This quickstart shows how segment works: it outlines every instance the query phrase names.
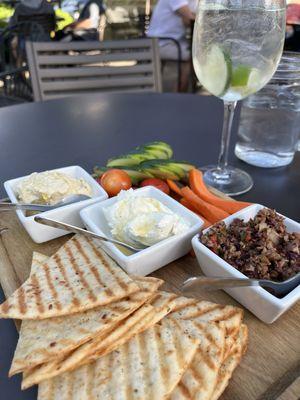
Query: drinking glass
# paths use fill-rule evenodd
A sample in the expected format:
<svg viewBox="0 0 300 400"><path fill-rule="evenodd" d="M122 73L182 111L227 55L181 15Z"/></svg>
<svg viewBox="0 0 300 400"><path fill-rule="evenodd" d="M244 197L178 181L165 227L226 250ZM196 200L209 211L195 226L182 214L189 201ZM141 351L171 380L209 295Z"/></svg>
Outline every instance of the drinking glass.
<svg viewBox="0 0 300 400"><path fill-rule="evenodd" d="M235 146L235 155L240 159L251 165L266 168L274 168L288 165L293 161L297 146L300 129L300 53L292 52L284 52L279 64L278 68L270 81L263 89L247 98L243 103L240 119L237 142Z"/></svg>
<svg viewBox="0 0 300 400"><path fill-rule="evenodd" d="M193 63L196 74L200 82L210 93L223 100L224 104L224 118L221 143L221 148L217 165L204 167L204 178L207 184L229 195L236 195L247 192L253 185L252 178L246 172L228 165L228 154L232 123L237 102L258 91L270 80L277 68L282 53L285 35L285 18L286 9L285 0L199 0L193 38Z"/></svg>

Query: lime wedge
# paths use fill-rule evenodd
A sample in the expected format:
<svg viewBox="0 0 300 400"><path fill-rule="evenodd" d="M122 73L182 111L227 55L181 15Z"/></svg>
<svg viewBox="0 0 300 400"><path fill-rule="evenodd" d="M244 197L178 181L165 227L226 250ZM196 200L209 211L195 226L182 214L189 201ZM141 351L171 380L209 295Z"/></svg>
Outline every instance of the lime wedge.
<svg viewBox="0 0 300 400"><path fill-rule="evenodd" d="M233 71L231 81L231 86L234 87L243 87L248 85L248 82L251 71L252 70L251 67L245 65L239 64Z"/></svg>
<svg viewBox="0 0 300 400"><path fill-rule="evenodd" d="M219 97L223 96L227 90L230 84L231 79L232 67L231 59L221 47L217 45L213 45L208 52L206 56L206 63L202 66L200 74L201 78L200 80L207 90L216 96Z"/></svg>

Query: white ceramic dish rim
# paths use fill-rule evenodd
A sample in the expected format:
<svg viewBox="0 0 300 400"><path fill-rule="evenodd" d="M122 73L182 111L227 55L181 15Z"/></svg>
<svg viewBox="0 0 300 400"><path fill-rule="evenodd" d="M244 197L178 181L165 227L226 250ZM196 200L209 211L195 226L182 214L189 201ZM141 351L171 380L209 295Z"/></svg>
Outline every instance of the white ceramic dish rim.
<svg viewBox="0 0 300 400"><path fill-rule="evenodd" d="M182 214L188 215L196 222L192 224L188 230L178 235L173 236L165 239L136 253L131 254L127 255L120 251L115 245L111 243L105 242L105 245L109 247L116 255L125 260L133 260L138 259L141 255L145 255L150 254L154 251L159 251L163 247L178 240L181 237L187 234L191 229L195 228L195 225L199 224L199 231L205 222L194 213L183 206L175 200L158 189L151 186L140 188L134 191L145 192L149 192L153 191L157 192L160 196L165 197L168 203L166 206L170 208L174 212L172 205L176 205L176 208L181 208L183 212ZM103 201L95 203L89 206L85 207L80 211L80 215L83 221L87 220L93 232L100 234L103 234L101 228L96 224L85 216L86 212L91 209L100 207L102 208L109 205L108 203L114 203L116 200L116 198L110 198Z"/></svg>
<svg viewBox="0 0 300 400"><path fill-rule="evenodd" d="M213 252L203 244L199 240L199 234L196 234L192 240L193 245L200 248L199 249L203 252L217 263L223 267L229 273L237 278L242 278L249 279L246 275L236 269L231 265ZM289 304L293 302L295 297L300 297L300 287L299 285L285 296L280 299L270 293L261 287L251 287L251 289L257 293L267 301L271 301L276 304L280 306ZM250 209L259 207L260 209L265 208L269 208L259 204L254 204L230 216L223 220L226 223L230 223L233 219L238 218L242 218L243 214ZM299 232L300 230L300 224L293 220L278 213L278 214L283 216L285 221L290 222L299 226ZM211 228L209 227L202 231L205 233Z"/></svg>
<svg viewBox="0 0 300 400"><path fill-rule="evenodd" d="M67 209L75 204L79 204L79 203L88 205L91 202L95 202L98 198L100 202L103 196L106 196L105 201L108 197L106 192L95 180L85 169L78 165L72 165L48 170L46 171L62 171L69 170L77 168L80 172L82 174L82 178L86 180L89 183L93 190L93 192L98 192L97 195L93 195L90 199L82 200L78 202L63 206L59 207L60 212ZM29 173L28 175L16 178L11 179L4 182L4 187L6 191L11 202L16 203L20 203L12 187L13 184L20 182L24 179L31 175ZM16 212L20 219L24 221L34 221L34 218L39 215L47 216L49 212L51 213L57 210L53 209L27 217L23 211L17 210ZM41 171L34 171L37 172L43 172L47 170Z"/></svg>

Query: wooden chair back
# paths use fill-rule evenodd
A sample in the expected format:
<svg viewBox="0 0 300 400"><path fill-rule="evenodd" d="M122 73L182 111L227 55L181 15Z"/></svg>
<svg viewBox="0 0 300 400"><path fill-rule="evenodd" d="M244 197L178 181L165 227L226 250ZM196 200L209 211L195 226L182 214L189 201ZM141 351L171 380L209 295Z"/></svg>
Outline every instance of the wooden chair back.
<svg viewBox="0 0 300 400"><path fill-rule="evenodd" d="M158 44L156 39L143 39L97 42L72 42L68 43L60 42L27 42L26 47L28 63L33 88L34 100L37 101L96 92L146 92L161 91L161 76Z"/></svg>

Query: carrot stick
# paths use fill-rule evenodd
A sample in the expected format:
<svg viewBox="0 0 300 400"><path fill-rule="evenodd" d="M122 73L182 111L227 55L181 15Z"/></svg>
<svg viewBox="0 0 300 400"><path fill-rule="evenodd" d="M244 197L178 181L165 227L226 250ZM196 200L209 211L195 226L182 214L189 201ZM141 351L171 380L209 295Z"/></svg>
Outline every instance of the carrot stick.
<svg viewBox="0 0 300 400"><path fill-rule="evenodd" d="M177 201L180 202L180 201L182 197L183 196L179 195L176 193L172 191L170 191L172 192L168 195Z"/></svg>
<svg viewBox="0 0 300 400"><path fill-rule="evenodd" d="M229 216L229 214L225 211L213 205L206 202L199 197L188 187L185 187L181 189L181 191L183 196L187 201L193 205L197 211L199 213L204 216L204 218L212 222L213 223L215 223Z"/></svg>
<svg viewBox="0 0 300 400"><path fill-rule="evenodd" d="M180 203L193 212L199 216L204 222L203 230L212 225L212 223L206 219L200 214L199 213L194 206L190 203L184 198L183 197L180 201Z"/></svg>
<svg viewBox="0 0 300 400"><path fill-rule="evenodd" d="M182 198L180 201L181 204L187 208L195 213L200 216L200 214L196 208L185 198Z"/></svg>
<svg viewBox="0 0 300 400"><path fill-rule="evenodd" d="M194 169L189 172L189 183L191 188L195 194L203 200L225 211L230 214L233 214L238 211L252 204L251 203L238 201L234 201L222 199L210 192L204 183L203 176L202 172L196 169Z"/></svg>
<svg viewBox="0 0 300 400"><path fill-rule="evenodd" d="M181 192L181 188L178 186L176 182L170 179L167 179L166 181L171 191L175 192L176 193L181 196L182 196Z"/></svg>

